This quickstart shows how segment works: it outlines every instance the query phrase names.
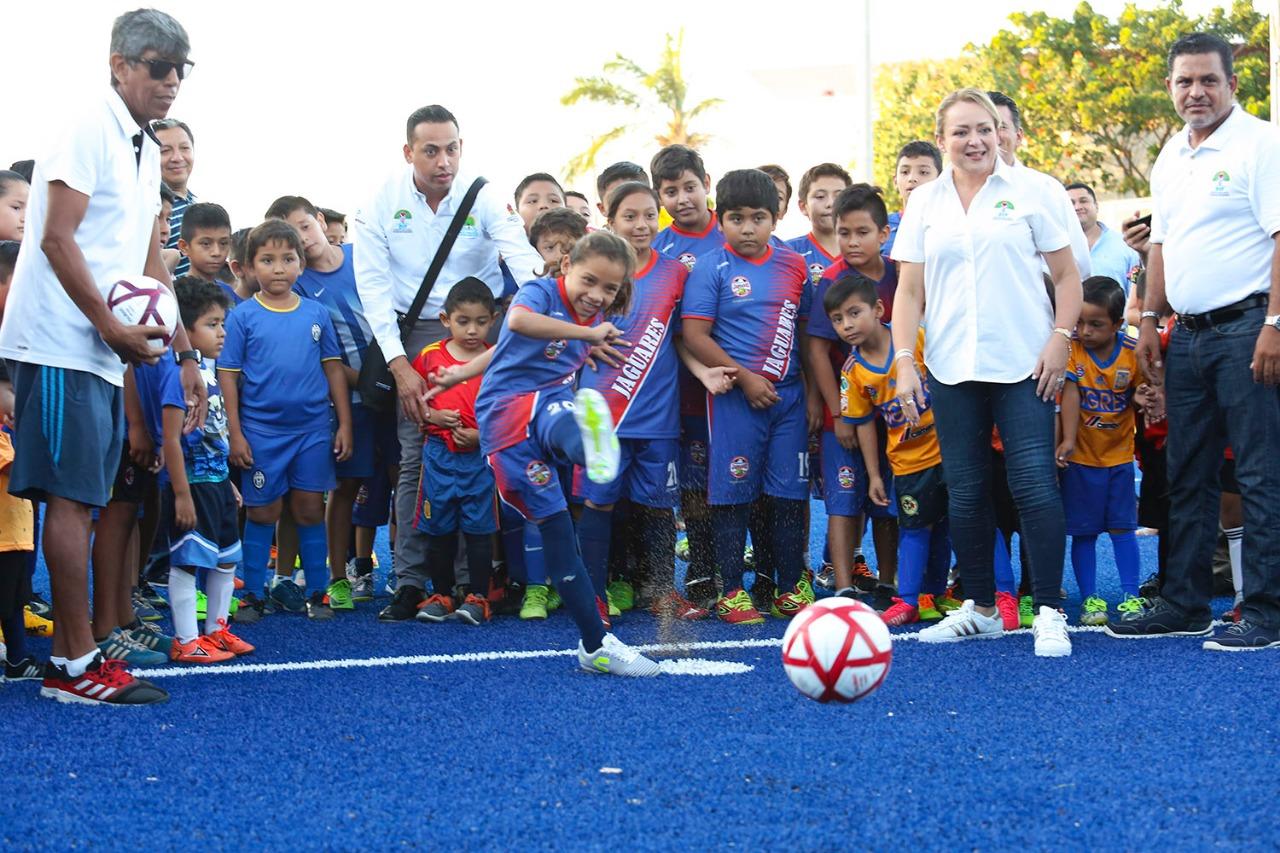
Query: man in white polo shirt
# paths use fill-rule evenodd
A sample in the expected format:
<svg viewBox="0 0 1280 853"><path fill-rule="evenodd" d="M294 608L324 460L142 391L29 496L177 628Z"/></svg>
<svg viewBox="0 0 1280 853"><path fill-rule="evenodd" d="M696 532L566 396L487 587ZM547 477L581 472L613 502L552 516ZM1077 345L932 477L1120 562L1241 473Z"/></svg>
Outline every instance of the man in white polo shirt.
<svg viewBox="0 0 1280 853"><path fill-rule="evenodd" d="M15 394L15 452L9 489L14 495L46 501L43 547L50 574L56 631L42 695L63 701L87 704L150 704L168 699L163 689L128 674L120 661L104 660L90 630L87 580L92 508L106 506L121 454L125 426L122 402L126 363L156 362L149 340L165 334L155 327L123 326L106 306L105 296L116 281L143 273L168 282L159 251L160 153L148 123L166 115L190 66L187 32L171 16L154 10L139 10L121 15L113 25L110 48L111 87L88 109L69 111L76 119L51 150L37 159L26 223L26 238L18 259L0 333L0 357L9 359ZM202 422L207 395L185 332L179 327L172 345L185 356L182 371L189 423Z"/></svg>
<svg viewBox="0 0 1280 853"><path fill-rule="evenodd" d="M1169 430L1167 453L1170 494L1170 552L1160 596L1144 609L1108 626L1108 634L1120 637L1211 634L1212 558L1216 539L1220 488L1218 478L1226 446L1232 449L1244 506L1243 603L1239 622L1229 625L1203 643L1206 649L1235 651L1280 648L1280 394L1280 159L1280 130L1248 114L1234 99L1237 86L1230 45L1216 36L1199 33L1182 37L1170 48L1168 89L1186 127L1166 143L1152 171L1153 211L1147 282L1137 354L1155 380L1162 365L1155 324L1167 304L1178 314L1164 366Z"/></svg>
<svg viewBox="0 0 1280 853"><path fill-rule="evenodd" d="M504 289L498 261L500 254L519 285L536 277L545 264L529 242L520 217L508 206L506 194L490 185L483 186L413 330L405 341L401 340L398 316L407 312L473 178L458 176L462 144L456 117L442 106L433 105L416 110L407 120L404 156L408 166L384 185L367 207L355 214L354 270L365 315L395 379L400 403L399 426L401 461L396 493L397 540L396 545L397 592L394 600L378 617L387 622L413 618L426 586L425 537L414 529L422 446L421 426L426 421L425 382L412 368L411 361L423 347L446 336L438 316L453 284L471 275L485 282L497 299Z"/></svg>

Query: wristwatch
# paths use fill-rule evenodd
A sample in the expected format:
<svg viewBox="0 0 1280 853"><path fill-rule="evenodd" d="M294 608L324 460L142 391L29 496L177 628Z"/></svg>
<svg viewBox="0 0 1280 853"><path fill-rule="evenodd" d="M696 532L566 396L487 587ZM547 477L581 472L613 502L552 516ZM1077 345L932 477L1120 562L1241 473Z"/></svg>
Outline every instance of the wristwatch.
<svg viewBox="0 0 1280 853"><path fill-rule="evenodd" d="M200 353L196 350L192 349L192 350L179 351L177 354L177 360L179 364L185 360L190 360L199 363L201 359Z"/></svg>
<svg viewBox="0 0 1280 853"><path fill-rule="evenodd" d="M1275 315L1269 315L1264 318L1264 326L1270 326L1280 332L1280 314Z"/></svg>

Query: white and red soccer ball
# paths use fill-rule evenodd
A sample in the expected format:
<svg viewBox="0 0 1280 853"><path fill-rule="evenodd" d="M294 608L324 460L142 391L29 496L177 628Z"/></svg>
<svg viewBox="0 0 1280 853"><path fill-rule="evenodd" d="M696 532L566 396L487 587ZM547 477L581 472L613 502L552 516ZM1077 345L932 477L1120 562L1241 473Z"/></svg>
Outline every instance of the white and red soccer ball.
<svg viewBox="0 0 1280 853"><path fill-rule="evenodd" d="M874 692L887 676L892 660L892 643L889 629L874 610L861 602L841 597L829 597L808 606L793 618L783 637L782 661L789 679L801 693L819 702L855 702Z"/></svg>
<svg viewBox="0 0 1280 853"><path fill-rule="evenodd" d="M151 348L160 351L167 349L178 323L179 311L177 301L167 288L158 281L145 275L138 275L116 281L108 293L107 306L123 325L147 325L165 329L165 337L150 340Z"/></svg>

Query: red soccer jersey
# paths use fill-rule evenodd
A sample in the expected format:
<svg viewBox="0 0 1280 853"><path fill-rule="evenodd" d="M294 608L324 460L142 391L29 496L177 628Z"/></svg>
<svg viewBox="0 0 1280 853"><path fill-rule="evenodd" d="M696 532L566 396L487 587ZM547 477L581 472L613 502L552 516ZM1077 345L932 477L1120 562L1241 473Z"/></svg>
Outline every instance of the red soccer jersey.
<svg viewBox="0 0 1280 853"><path fill-rule="evenodd" d="M482 377L474 377L442 392L429 401L429 406L434 409L447 410L458 410L463 428L477 429L475 405ZM423 348L413 363L415 370L425 378L441 368L464 364L451 355L446 344L451 339L447 338L430 344ZM451 452L471 452L459 450L455 443L452 431L443 427L432 425L428 428L428 434L443 438Z"/></svg>

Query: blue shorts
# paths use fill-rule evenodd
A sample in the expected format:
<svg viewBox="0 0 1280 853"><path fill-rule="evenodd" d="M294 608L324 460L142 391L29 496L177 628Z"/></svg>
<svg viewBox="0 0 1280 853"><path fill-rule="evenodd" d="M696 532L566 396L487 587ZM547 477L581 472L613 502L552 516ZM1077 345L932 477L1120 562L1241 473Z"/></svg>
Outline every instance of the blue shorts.
<svg viewBox="0 0 1280 853"><path fill-rule="evenodd" d="M359 403L351 403L353 445L351 457L344 462L336 462L336 477L340 479L365 479L373 475L381 460L390 460L390 464L398 463L400 452L395 414L376 412ZM383 468L389 463L381 462Z"/></svg>
<svg viewBox="0 0 1280 853"><path fill-rule="evenodd" d="M375 468L371 476L365 479L358 490L353 508L353 524L360 527L375 528L386 525L390 522L391 510L392 483L388 474L386 464L378 464ZM397 460L390 464L399 464Z"/></svg>
<svg viewBox="0 0 1280 853"><path fill-rule="evenodd" d="M751 407L741 389L735 388L725 394L710 397L708 404L708 429L710 436L708 502L713 505L736 505L754 501L761 493L785 499L806 500L809 492L808 432L805 405L805 390L802 381L790 381L776 387L780 400L768 409L759 410Z"/></svg>
<svg viewBox="0 0 1280 853"><path fill-rule="evenodd" d="M445 536L460 531L470 534L489 534L498 530L495 508L495 484L492 472L479 452L452 452L443 439L433 436L425 442L414 528L431 536Z"/></svg>
<svg viewBox="0 0 1280 853"><path fill-rule="evenodd" d="M610 484L597 484L584 477L580 478L582 493L585 498L598 506L616 504L623 496L636 504L669 510L677 505L679 494L676 459L679 452L679 442L675 439L652 439L620 438L621 454L618 476Z"/></svg>
<svg viewBox="0 0 1280 853"><path fill-rule="evenodd" d="M13 438L15 458L10 471L9 492L15 496L40 501L58 497L95 507L107 506L120 464L125 432L122 389L91 373L20 362L8 363L15 398L14 413L16 428Z"/></svg>
<svg viewBox="0 0 1280 853"><path fill-rule="evenodd" d="M488 454L488 462L493 472L499 497L529 521L542 520L567 509L566 488L571 484L561 484L565 477L564 466L572 466L573 460L567 458L550 441L553 426L563 417L573 417L573 390L562 386L536 394L533 401L526 439L517 444Z"/></svg>
<svg viewBox="0 0 1280 853"><path fill-rule="evenodd" d="M336 487L335 465L332 447L332 435L328 428L303 435L279 435L255 431L247 424L242 430L251 450L254 463L242 479L242 494L245 507L265 506L272 503L291 490L326 493Z"/></svg>
<svg viewBox="0 0 1280 853"><path fill-rule="evenodd" d="M681 490L706 492L708 482L708 470L709 448L707 418L701 415L695 416L682 415L678 477Z"/></svg>
<svg viewBox="0 0 1280 853"><path fill-rule="evenodd" d="M1137 501L1133 463L1104 468L1070 463L1061 474L1061 488L1066 520L1066 533L1072 536L1100 535L1111 530L1135 530L1137 526Z"/></svg>
<svg viewBox="0 0 1280 853"><path fill-rule="evenodd" d="M823 501L828 515L855 517L861 515L867 502L867 476L860 449L847 450L839 443L833 431L825 431L821 434L819 465L810 465L818 474L817 479L818 495Z"/></svg>
<svg viewBox="0 0 1280 853"><path fill-rule="evenodd" d="M166 516L170 520L169 535L170 564L174 566L213 569L223 566L234 566L241 558L241 544L238 522L238 509L233 488L229 480L216 483L191 483L190 489L196 514L196 527L190 530L183 530L177 527L174 513L175 497L171 483L165 483L163 498Z"/></svg>

